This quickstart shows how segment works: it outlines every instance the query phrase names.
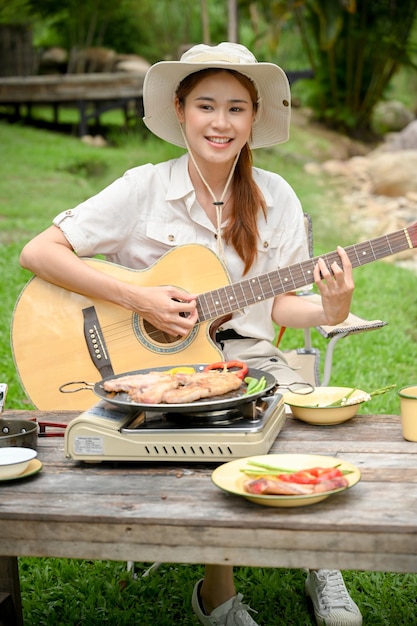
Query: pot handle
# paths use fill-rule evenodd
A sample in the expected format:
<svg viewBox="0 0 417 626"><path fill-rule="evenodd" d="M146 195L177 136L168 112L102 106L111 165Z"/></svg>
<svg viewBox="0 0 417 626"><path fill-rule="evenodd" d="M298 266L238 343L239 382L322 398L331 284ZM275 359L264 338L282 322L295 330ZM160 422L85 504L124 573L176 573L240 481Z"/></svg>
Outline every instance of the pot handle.
<svg viewBox="0 0 417 626"><path fill-rule="evenodd" d="M74 381L65 383L58 388L61 393L75 393L79 391L86 390L94 390L94 383L89 383L85 381ZM77 385L77 387L73 388L71 387Z"/></svg>

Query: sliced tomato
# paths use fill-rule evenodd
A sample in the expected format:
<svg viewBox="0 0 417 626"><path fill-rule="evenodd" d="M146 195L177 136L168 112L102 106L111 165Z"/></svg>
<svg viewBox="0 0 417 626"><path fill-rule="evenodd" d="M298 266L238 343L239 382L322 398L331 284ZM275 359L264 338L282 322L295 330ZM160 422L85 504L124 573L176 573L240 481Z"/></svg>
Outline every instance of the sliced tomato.
<svg viewBox="0 0 417 626"><path fill-rule="evenodd" d="M325 468L316 467L303 470L290 474L279 474L276 478L285 482L294 482L300 484L317 484L323 481L341 477L343 474L339 468L335 467Z"/></svg>

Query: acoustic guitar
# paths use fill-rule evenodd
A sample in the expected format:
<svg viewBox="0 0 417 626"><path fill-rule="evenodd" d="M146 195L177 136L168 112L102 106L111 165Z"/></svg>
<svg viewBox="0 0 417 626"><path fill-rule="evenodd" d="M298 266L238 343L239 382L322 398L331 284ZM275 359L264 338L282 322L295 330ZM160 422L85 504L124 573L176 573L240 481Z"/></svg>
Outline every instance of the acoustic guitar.
<svg viewBox="0 0 417 626"><path fill-rule="evenodd" d="M33 277L22 290L13 313L11 332L12 353L21 382L31 402L38 408L44 410L65 409L82 411L98 401L89 389L72 393L62 393L60 386L79 381L91 384L113 374L165 365L180 365L218 361L222 354L213 339L215 329L234 312L253 304L300 288L313 282L313 270L318 257L231 284L225 266L212 251L198 244L175 247L147 270L131 270L102 260L84 259L94 268L128 283L142 286L175 285L190 293L198 293L197 304L199 321L188 335L180 338L170 336L158 330L137 314L116 305L100 300L93 300L53 285L37 277ZM417 246L417 222L407 228L345 248L354 268ZM322 255L330 269L332 262L340 260L337 251Z"/></svg>

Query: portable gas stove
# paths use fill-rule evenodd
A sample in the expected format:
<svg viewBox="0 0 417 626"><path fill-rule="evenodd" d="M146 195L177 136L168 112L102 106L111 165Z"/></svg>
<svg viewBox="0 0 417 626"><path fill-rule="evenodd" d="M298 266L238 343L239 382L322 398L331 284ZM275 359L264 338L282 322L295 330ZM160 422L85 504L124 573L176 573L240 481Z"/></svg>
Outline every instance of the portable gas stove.
<svg viewBox="0 0 417 626"><path fill-rule="evenodd" d="M65 453L68 458L90 462L113 461L176 461L217 462L267 453L285 422L285 411L282 394L273 394L231 409L188 413L165 413L140 410L136 407L116 406L103 399L70 422L65 431Z"/></svg>

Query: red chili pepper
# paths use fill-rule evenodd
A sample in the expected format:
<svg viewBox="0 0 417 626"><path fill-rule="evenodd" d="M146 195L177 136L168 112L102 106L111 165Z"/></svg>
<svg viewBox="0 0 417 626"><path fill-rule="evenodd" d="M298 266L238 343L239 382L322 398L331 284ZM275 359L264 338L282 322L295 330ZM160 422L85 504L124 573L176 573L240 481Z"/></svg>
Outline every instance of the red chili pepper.
<svg viewBox="0 0 417 626"><path fill-rule="evenodd" d="M248 367L245 362L237 361L230 361L226 362L219 362L210 364L204 367L203 371L206 372L213 370L218 369L226 371L231 370L232 368L236 368L239 370L234 372L239 378L243 380L243 378L247 375L248 371Z"/></svg>

